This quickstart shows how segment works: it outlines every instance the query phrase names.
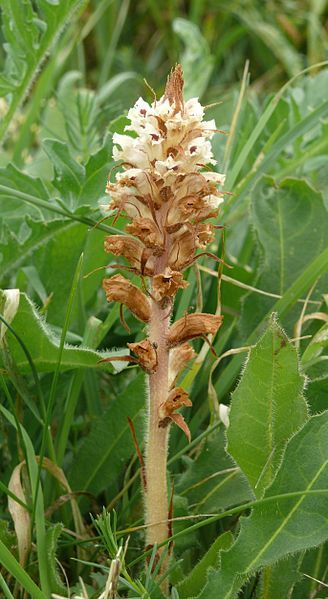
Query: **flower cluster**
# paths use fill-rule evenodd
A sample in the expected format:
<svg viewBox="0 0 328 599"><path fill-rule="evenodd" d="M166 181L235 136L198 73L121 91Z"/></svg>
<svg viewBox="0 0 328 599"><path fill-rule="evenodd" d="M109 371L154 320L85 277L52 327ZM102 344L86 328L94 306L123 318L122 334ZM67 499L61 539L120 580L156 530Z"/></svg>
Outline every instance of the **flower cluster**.
<svg viewBox="0 0 328 599"><path fill-rule="evenodd" d="M142 276L144 292L120 274L104 280L104 287L108 301L115 300L127 306L137 318L146 323L150 321L154 303L158 314L170 314L176 292L189 284L183 278L183 270L191 265L214 239L214 224L205 221L218 215L219 207L223 200L223 192L218 189L224 182L224 176L209 169L208 165L216 165L212 153L210 140L216 131L215 120L203 121L204 110L196 97L184 102L183 95L183 81L181 68L178 64L168 79L164 95L150 105L140 98L128 114L130 123L125 129L128 135L114 134L113 159L121 162L122 172L117 173L114 182L108 182L107 190L111 198L109 207L128 217L129 221L125 228L126 234L108 236L105 241L105 250L113 255L124 257L128 262L127 270ZM187 315L172 325L164 341L175 369L185 367L187 361L193 357L194 352L187 342L193 338L216 333L223 318L212 314L193 313ZM165 426L173 419L182 429L181 420L174 417L174 411L183 405L191 405L186 393L173 385L179 372L175 372L167 399L159 408L159 427ZM132 343L128 346L136 356L140 364L149 375L155 374L158 364L158 340L150 337L138 343ZM150 283L147 287L143 277L149 277Z"/></svg>

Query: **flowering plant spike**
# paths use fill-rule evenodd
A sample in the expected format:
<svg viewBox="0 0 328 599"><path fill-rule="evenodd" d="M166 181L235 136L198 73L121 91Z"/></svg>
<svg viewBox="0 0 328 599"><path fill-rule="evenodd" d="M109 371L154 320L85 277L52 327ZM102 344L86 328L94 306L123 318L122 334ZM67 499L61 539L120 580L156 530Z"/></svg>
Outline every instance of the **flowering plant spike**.
<svg viewBox="0 0 328 599"><path fill-rule="evenodd" d="M215 121L203 121L204 110L196 97L184 102L182 68L178 64L168 77L164 95L150 105L140 97L128 114L130 124L124 129L134 135L114 134L113 159L121 161L122 172L117 173L114 182L108 182L107 190L111 198L109 207L126 216L129 221L125 228L127 235L111 235L105 239L105 251L125 258L128 263L124 268L141 278L141 287L137 287L126 278L117 274L104 280L103 284L108 301L117 301L126 306L136 317L147 325L147 337L140 342L127 344L135 356L130 360L137 361L149 376L148 417L145 458L146 477L144 486L147 533L147 546L168 539L167 456L169 430L172 423L178 425L190 440L189 429L181 414L177 413L180 408L191 406L187 391L175 386L178 375L195 354L188 342L193 338L216 333L222 322L222 316L199 313L188 314L171 325L171 315L176 292L188 286L182 272L197 259L197 252L203 255L206 248L214 239L214 225L205 221L218 215L219 207L223 200L223 192L218 189L224 182L224 175L208 169L208 165L215 165L210 140L216 131Z"/></svg>

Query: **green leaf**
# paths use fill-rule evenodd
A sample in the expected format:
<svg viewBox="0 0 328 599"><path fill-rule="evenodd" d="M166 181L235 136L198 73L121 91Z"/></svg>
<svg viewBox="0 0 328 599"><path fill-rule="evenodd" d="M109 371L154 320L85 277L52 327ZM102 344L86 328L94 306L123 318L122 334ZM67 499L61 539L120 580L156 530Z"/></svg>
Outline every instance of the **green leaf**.
<svg viewBox="0 0 328 599"><path fill-rule="evenodd" d="M22 102L47 55L52 49L64 27L72 19L73 15L82 4L82 0L60 0L56 1L40 0L33 3L29 0L1 0L3 31L6 41L4 48L7 55L4 70L0 76L0 95L10 97L7 113L1 123L0 128L0 139L4 136L17 109Z"/></svg>
<svg viewBox="0 0 328 599"><path fill-rule="evenodd" d="M220 599L236 598L244 579L265 566L271 565L294 552L305 550L316 546L328 539L327 516L328 472L328 410L319 415L313 416L291 440L287 446L281 466L273 483L266 491L265 498L281 495L279 499L257 505L256 504L250 517L241 519L241 529L237 540L230 550L221 554L221 570L212 575L200 596L201 599L216 599L218 587L220 591ZM323 494L304 494L291 497L289 493L303 491L307 492L320 489L325 490ZM286 494L286 498L282 498L281 494Z"/></svg>
<svg viewBox="0 0 328 599"><path fill-rule="evenodd" d="M59 339L51 330L44 320L37 311L30 299L23 293L21 293L19 307L16 315L12 323L14 330L24 341L39 372L51 372L55 370L58 358L59 343ZM61 371L79 368L104 368L108 370L115 371L120 362L114 362L115 366L99 364L99 360L110 356L127 355L127 350L124 349L113 352L101 352L86 348L71 346L65 344L60 367ZM6 335L9 350L17 366L22 373L29 373L30 371L27 359L21 347L13 336L8 331Z"/></svg>
<svg viewBox="0 0 328 599"><path fill-rule="evenodd" d="M47 553L48 573L50 586L52 593L61 593L63 594L67 592L67 586L63 583L59 574L60 571L56 560L57 544L63 528L63 523L57 523L49 527L46 532L46 549Z"/></svg>
<svg viewBox="0 0 328 599"><path fill-rule="evenodd" d="M281 599L281 593L283 588L285 596L289 598L296 583L301 580L301 575L299 571L300 564L303 558L303 553L297 556L293 555L281 560L274 565L266 567L262 572L258 599Z"/></svg>
<svg viewBox="0 0 328 599"><path fill-rule="evenodd" d="M247 500L252 498L252 494L247 482L226 452L224 448L225 444L225 435L222 428L212 433L205 443L201 451L182 475L180 475L176 484L176 492L188 498L189 504L196 507L197 512L215 512Z"/></svg>
<svg viewBox="0 0 328 599"><path fill-rule="evenodd" d="M315 283L317 279L327 272L328 260L328 247L315 257L284 294L283 297L276 302L273 307L273 312L277 313L280 318L284 317L296 303L298 299L304 296L309 288ZM216 390L221 397L229 390L239 372L243 359L241 355L235 355L223 372L216 385ZM255 342L261 333L262 327L265 322L265 317L252 332L248 338L246 343L249 345ZM268 312L268 317L271 311Z"/></svg>
<svg viewBox="0 0 328 599"><path fill-rule="evenodd" d="M1 280L3 281L6 276L12 274L21 264L30 259L32 254L40 248L51 242L52 239L59 233L63 231L68 235L74 223L68 219L62 219L56 218L49 221L43 220L36 220L28 216L21 220L21 226L17 235L9 226L4 226L0 232L1 240L0 262L1 268Z"/></svg>
<svg viewBox="0 0 328 599"><path fill-rule="evenodd" d="M51 139L44 140L43 146L53 165L55 176L52 182L54 186L60 193L60 199L63 206L70 210L76 210L80 213L84 212L81 207L86 206L91 207L94 209L98 208L98 203L100 199L104 198L103 203L107 205L108 201L105 195L106 184L112 161L112 144L111 137L107 136L102 147L94 154L89 157L84 167L72 154L66 143Z"/></svg>
<svg viewBox="0 0 328 599"><path fill-rule="evenodd" d="M75 207L76 199L79 195L85 175L85 170L83 166L74 160L70 153L69 149L66 144L60 142L55 140L48 139L43 141L43 146L53 165L55 174L53 184L60 193L61 195L61 199L64 201L67 208L71 209Z"/></svg>
<svg viewBox="0 0 328 599"><path fill-rule="evenodd" d="M6 219L7 225L18 232L18 226L21 224L22 216L27 215L39 219L43 216L47 216L46 212L41 212L39 207L35 207L31 208L31 206L22 202L19 196L19 192L23 191L24 193L34 197L46 203L49 203L49 193L41 179L32 177L16 168L14 165L10 164L4 168L0 168L0 187L1 195L0 200L1 216ZM47 214L51 216L51 213Z"/></svg>
<svg viewBox="0 0 328 599"><path fill-rule="evenodd" d="M302 356L302 363L306 366L310 362L317 360L321 355L328 347L328 323L325 323L314 335L311 339Z"/></svg>
<svg viewBox="0 0 328 599"><path fill-rule="evenodd" d="M229 549L233 542L233 534L229 531L217 536L217 538L202 558L196 565L191 572L177 587L180 599L188 599L195 596L200 592L206 581L207 572L209 567L218 568L219 564L219 551Z"/></svg>
<svg viewBox="0 0 328 599"><path fill-rule="evenodd" d="M328 230L326 226L327 213L324 207L321 195L308 185L304 180L292 179L286 179L278 186L272 178L265 177L256 186L252 194L251 211L251 219L262 254L261 272L255 286L270 292L283 295L306 267L328 244ZM251 332L273 304L274 300L251 293L245 300L241 325L243 335L247 336ZM318 290L311 299L318 297ZM295 314L292 319L294 324Z"/></svg>
<svg viewBox="0 0 328 599"><path fill-rule="evenodd" d="M137 437L140 438L144 414L145 396L144 374L139 374L116 399L111 401L106 411L94 422L90 433L84 440L75 459L69 479L71 487L76 491L88 491L96 495L107 488L110 497L114 496L118 488L118 480L122 475L125 464L129 458L135 452L130 429L128 423L128 416L134 421Z"/></svg>
<svg viewBox="0 0 328 599"><path fill-rule="evenodd" d="M46 596L23 569L15 558L0 539L0 558L2 566L14 577L14 580L20 583L26 591L27 591L36 599L46 599Z"/></svg>
<svg viewBox="0 0 328 599"><path fill-rule="evenodd" d="M305 378L299 373L298 357L296 351L274 318L270 322L267 332L251 351L241 381L232 396L230 416L230 425L227 432L228 450L247 477L257 497L261 497L265 488L272 482L281 459L282 452L287 441L299 428L307 418L307 406L302 394Z"/></svg>
<svg viewBox="0 0 328 599"><path fill-rule="evenodd" d="M185 50L182 56L181 61L184 71L185 86L184 93L186 98L197 97L202 96L206 89L214 66L214 59L210 52L207 42L196 25L185 19L178 17L173 22L173 28L185 44Z"/></svg>

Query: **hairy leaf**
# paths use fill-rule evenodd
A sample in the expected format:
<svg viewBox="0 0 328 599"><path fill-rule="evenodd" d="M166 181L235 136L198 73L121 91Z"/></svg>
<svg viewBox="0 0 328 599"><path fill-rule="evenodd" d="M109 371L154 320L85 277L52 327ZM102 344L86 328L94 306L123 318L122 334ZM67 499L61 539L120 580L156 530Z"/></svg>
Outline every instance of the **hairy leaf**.
<svg viewBox="0 0 328 599"><path fill-rule="evenodd" d="M319 415L313 416L291 440L287 447L282 464L273 483L266 491L265 499L286 493L286 498L274 499L265 503L259 502L249 517L241 519L241 530L236 542L229 551L222 553L221 570L212 574L202 592L200 598L217 599L217 589L220 588L220 599L235 598L245 578L264 566L271 565L289 554L317 546L328 538L327 518L328 460L328 410ZM323 489L324 494L303 494L301 493ZM296 491L301 491L299 496L287 496Z"/></svg>
<svg viewBox="0 0 328 599"><path fill-rule="evenodd" d="M0 251L1 279L12 273L18 267L23 263L30 259L32 255L35 251L49 243L59 232L64 231L69 235L70 229L75 225L68 219L63 219L57 218L49 221L41 220L36 220L28 216L21 220L21 224L18 235L7 226L2 228L1 232L2 240Z"/></svg>
<svg viewBox="0 0 328 599"><path fill-rule="evenodd" d="M251 351L241 381L232 396L230 416L230 425L227 432L229 452L247 477L258 498L272 481L280 461L282 452L287 441L300 427L307 418L307 406L302 393L304 385L304 377L299 371L297 352L273 317L270 323L267 332Z"/></svg>
<svg viewBox="0 0 328 599"><path fill-rule="evenodd" d="M37 368L41 372L52 372L56 367L58 358L59 338L54 334L40 315L31 301L24 293L21 293L19 307L16 315L12 323L13 328L25 344ZM119 362L114 362L115 366L99 364L99 360L110 356L127 355L127 350L123 349L116 352L101 352L81 347L65 345L60 367L62 371L78 368L104 368L113 372L113 368L116 369ZM22 373L30 373L30 368L26 356L18 342L10 332L6 332L6 337L9 350L17 366Z"/></svg>

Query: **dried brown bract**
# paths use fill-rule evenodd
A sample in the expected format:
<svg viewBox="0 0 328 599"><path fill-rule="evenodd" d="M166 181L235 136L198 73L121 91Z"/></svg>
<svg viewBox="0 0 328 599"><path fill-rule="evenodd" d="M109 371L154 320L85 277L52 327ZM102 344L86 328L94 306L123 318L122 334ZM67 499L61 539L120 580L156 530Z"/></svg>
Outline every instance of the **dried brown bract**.
<svg viewBox="0 0 328 599"><path fill-rule="evenodd" d="M148 322L150 318L150 306L149 301L145 294L140 289L134 285L127 279L120 275L113 275L115 276L103 280L103 287L105 291L107 300L108 302L112 301L116 301L127 306L134 315L140 320L144 322Z"/></svg>
<svg viewBox="0 0 328 599"><path fill-rule="evenodd" d="M161 404L159 408L159 422L158 426L161 428L165 428L169 425L171 421L175 422L183 431L190 442L190 431L182 415L175 412L183 406L192 407L192 402L190 401L188 393L180 387L178 388L173 388L170 392L166 401Z"/></svg>
<svg viewBox="0 0 328 599"><path fill-rule="evenodd" d="M189 362L193 360L197 356L194 350L189 343L184 343L179 346L174 348L170 351L169 368L169 384L170 388L174 385L180 373L185 369Z"/></svg>
<svg viewBox="0 0 328 599"><path fill-rule="evenodd" d="M140 342L136 343L129 343L127 344L129 348L138 358L139 365L149 374L153 374L156 370L157 365L158 361L156 349L149 339L145 339Z"/></svg>
<svg viewBox="0 0 328 599"><path fill-rule="evenodd" d="M201 337L208 335L215 335L223 320L223 316L203 313L195 313L193 314L189 314L181 318L170 327L168 338L168 344L171 349L194 338Z"/></svg>
<svg viewBox="0 0 328 599"><path fill-rule="evenodd" d="M170 267L166 267L164 273L157 274L153 277L152 286L152 296L158 303L165 298L174 296L179 288L185 288L188 286L188 282L184 281L182 273L178 271L173 271Z"/></svg>

